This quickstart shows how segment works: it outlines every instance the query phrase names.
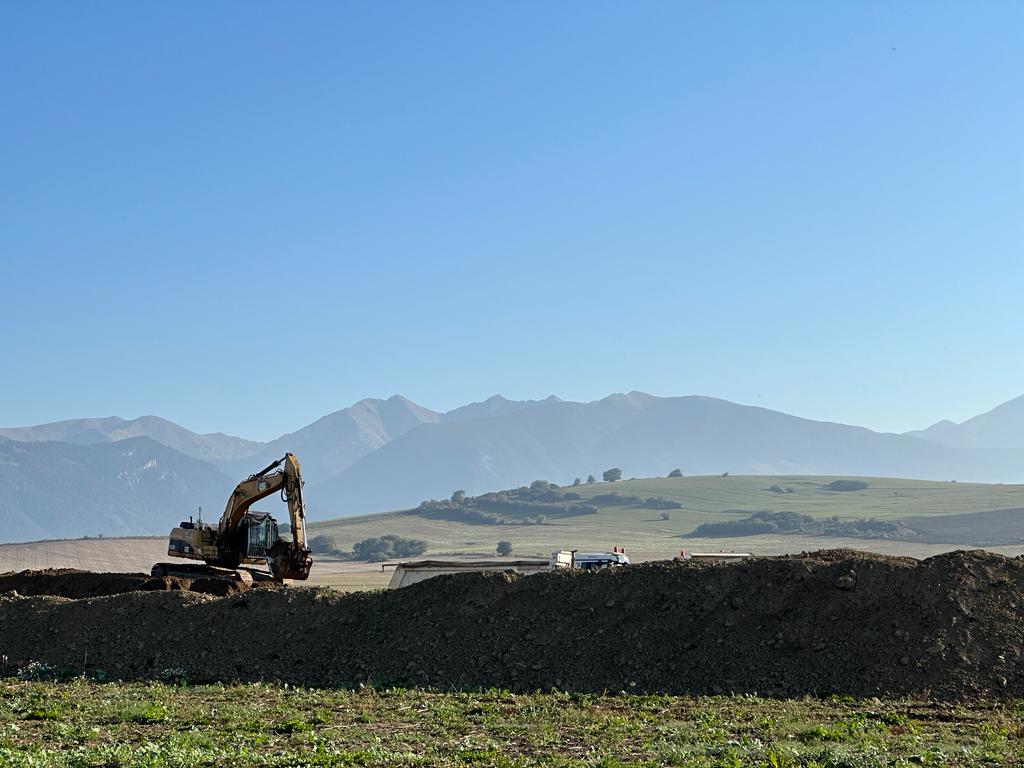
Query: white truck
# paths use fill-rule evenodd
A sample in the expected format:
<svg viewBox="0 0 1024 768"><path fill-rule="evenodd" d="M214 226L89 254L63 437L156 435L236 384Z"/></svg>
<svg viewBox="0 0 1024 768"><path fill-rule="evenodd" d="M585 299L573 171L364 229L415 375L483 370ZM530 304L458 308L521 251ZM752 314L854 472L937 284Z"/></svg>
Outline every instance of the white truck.
<svg viewBox="0 0 1024 768"><path fill-rule="evenodd" d="M626 566L631 564L629 558L623 553L616 550L612 552L583 552L573 551L566 553L555 553L556 556L566 554L570 555L569 567L587 570L596 570L606 568Z"/></svg>

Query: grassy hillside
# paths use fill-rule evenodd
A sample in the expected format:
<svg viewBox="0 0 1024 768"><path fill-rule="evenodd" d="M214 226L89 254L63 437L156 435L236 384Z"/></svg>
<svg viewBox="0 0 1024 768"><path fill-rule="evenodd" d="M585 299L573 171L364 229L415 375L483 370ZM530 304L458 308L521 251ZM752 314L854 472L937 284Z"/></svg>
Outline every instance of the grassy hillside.
<svg viewBox="0 0 1024 768"><path fill-rule="evenodd" d="M764 510L800 512L817 516L901 518L911 516L958 514L1024 506L1024 485L1013 485L925 481L893 478L858 478L870 484L866 490L853 492L825 490L825 486L839 476L772 476L753 476L653 478L620 481L612 485L605 483L580 486L572 489L585 497L614 490L623 495L660 496L677 501L693 512L719 514L725 511L751 512ZM779 493L768 490L772 486L793 489L793 493Z"/></svg>
<svg viewBox="0 0 1024 768"><path fill-rule="evenodd" d="M900 519L925 516L958 515L1024 507L1024 486L957 483L884 478L864 478L869 488L854 492L833 492L823 488L836 477L772 476L653 478L572 487L584 500L613 491L623 495L658 496L679 502L684 508L667 511L667 521L658 510L617 506L601 507L599 513L548 519L542 524L475 524L427 517L409 510L313 523L311 533L331 535L345 548L364 538L390 533L427 540L430 554L465 552L492 552L498 540L511 540L516 554L545 553L562 548L590 549L622 546L639 558L671 557L681 548L696 550L743 549L764 554L843 546L920 556L961 546L972 546L970 539L935 546L892 541L778 534L724 539L689 539L684 536L704 522L741 519L760 511L794 511L819 517ZM768 490L772 485L783 489L781 493Z"/></svg>

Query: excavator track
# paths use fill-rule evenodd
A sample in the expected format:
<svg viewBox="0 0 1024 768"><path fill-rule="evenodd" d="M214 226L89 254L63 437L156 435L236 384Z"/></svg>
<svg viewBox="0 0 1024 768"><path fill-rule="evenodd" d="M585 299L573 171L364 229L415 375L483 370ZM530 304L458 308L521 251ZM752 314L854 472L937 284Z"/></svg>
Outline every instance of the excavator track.
<svg viewBox="0 0 1024 768"><path fill-rule="evenodd" d="M250 586L255 579L253 571L246 569L229 569L199 564L157 563L152 567L151 572L152 577L157 578L165 577L191 579L215 579L232 582L242 582ZM259 574L269 579L269 574Z"/></svg>

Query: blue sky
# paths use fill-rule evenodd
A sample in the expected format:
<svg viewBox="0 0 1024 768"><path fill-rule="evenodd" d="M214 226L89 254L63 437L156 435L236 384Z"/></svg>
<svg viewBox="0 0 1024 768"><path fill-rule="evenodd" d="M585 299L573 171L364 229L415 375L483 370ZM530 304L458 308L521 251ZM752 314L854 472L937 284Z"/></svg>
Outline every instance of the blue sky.
<svg viewBox="0 0 1024 768"><path fill-rule="evenodd" d="M454 3L49 3L0 5L0 232L5 350L0 386L0 426L93 415L162 415L194 429L269 439L361 398L398 393L440 410L489 396L595 399L615 391L711 395L819 418L899 431L971 416L1023 392L1024 180L1024 6L1019 3Z"/></svg>

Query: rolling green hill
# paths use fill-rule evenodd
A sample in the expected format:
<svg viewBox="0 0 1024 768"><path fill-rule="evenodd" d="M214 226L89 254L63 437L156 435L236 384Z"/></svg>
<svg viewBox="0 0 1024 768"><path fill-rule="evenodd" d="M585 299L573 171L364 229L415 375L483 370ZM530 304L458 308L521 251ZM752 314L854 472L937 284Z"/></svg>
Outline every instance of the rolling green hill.
<svg viewBox="0 0 1024 768"><path fill-rule="evenodd" d="M572 488L585 498L612 490L622 494L663 497L677 501L693 512L720 513L727 510L747 513L764 510L790 510L818 516L899 518L920 515L958 514L1024 506L1024 485L1011 485L928 481L887 478L858 478L870 484L866 490L853 492L825 490L824 486L841 476L772 476L753 476L654 478L619 481L614 485L602 483ZM772 486L795 489L793 493L779 493L768 490Z"/></svg>
<svg viewBox="0 0 1024 768"><path fill-rule="evenodd" d="M638 479L565 488L587 501L612 491L624 496L659 497L678 502L684 508L663 511L635 506L603 506L594 514L547 516L542 524L525 524L516 516L493 513L499 521L482 523L432 517L417 509L317 522L311 526L312 535L331 535L343 549L364 538L389 533L427 540L432 554L465 552L490 553L500 539L511 541L517 554L546 554L555 549L604 549L619 545L639 558L673 557L680 549L749 551L766 554L845 546L918 556L959 546L1015 545L1024 539L1024 511L1018 516L1013 511L1024 507L1024 485L994 485L861 477L869 486L861 491L829 491L825 487L837 477L773 476L711 476ZM686 536L702 523L743 519L760 511L792 511L820 518L910 520L929 520L933 530L935 517L948 516L952 526L942 535L913 541L779 534L695 540ZM998 518L998 535L985 526Z"/></svg>

